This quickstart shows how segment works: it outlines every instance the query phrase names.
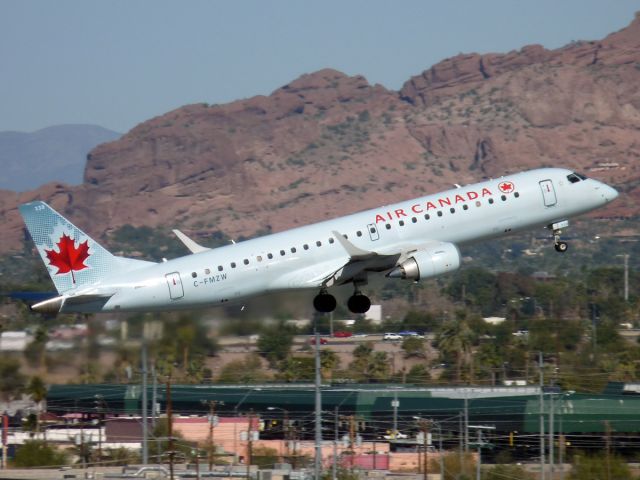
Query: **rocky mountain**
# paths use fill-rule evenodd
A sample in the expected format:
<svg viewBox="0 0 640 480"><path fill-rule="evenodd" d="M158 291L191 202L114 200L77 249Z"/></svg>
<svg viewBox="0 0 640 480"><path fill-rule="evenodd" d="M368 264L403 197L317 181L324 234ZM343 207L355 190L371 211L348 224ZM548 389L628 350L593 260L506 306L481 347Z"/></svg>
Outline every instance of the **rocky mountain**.
<svg viewBox="0 0 640 480"><path fill-rule="evenodd" d="M87 154L99 144L112 141L119 138L122 134L94 125L60 125L46 128L30 133L11 131L0 132L0 163L3 167L3 174L0 178L0 189L8 189L18 191L25 191L35 189L46 183L56 181L65 182L72 185L78 185L82 183Z"/></svg>
<svg viewBox="0 0 640 480"><path fill-rule="evenodd" d="M446 59L407 81L399 93L329 69L302 76L267 96L259 96L223 105L191 104L142 123L116 141L100 145L89 154L82 186L49 184L29 193L0 192L0 216L3 239L2 251L19 248L23 231L15 205L34 198L44 198L97 236L124 224L183 228L202 235L221 230L232 237L282 229L319 220L493 176L539 166L567 166L617 185L625 194L600 216L637 215L640 196L640 16L627 27L599 41L576 42L554 51L531 45L505 54L468 54Z"/></svg>

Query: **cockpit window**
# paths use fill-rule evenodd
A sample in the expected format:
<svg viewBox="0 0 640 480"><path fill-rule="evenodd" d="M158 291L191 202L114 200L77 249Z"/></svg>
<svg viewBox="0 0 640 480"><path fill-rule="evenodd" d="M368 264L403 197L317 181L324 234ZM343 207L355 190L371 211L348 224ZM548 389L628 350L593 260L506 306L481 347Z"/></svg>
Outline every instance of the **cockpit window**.
<svg viewBox="0 0 640 480"><path fill-rule="evenodd" d="M572 174L567 175L567 179L568 179L570 183L576 183L581 181L581 179L579 175L575 173L570 173Z"/></svg>
<svg viewBox="0 0 640 480"><path fill-rule="evenodd" d="M582 180L588 180L586 179L589 178L584 175L579 173L575 173L576 177L577 176Z"/></svg>

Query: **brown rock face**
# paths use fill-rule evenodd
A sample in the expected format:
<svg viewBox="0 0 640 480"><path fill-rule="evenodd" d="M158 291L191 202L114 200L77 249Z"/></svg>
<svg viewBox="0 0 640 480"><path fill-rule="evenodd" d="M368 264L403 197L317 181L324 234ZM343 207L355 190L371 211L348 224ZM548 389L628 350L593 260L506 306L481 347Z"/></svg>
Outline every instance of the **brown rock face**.
<svg viewBox="0 0 640 480"><path fill-rule="evenodd" d="M234 237L287 228L439 190L451 185L539 166L553 165L574 168L621 186L626 194L611 207L609 214L636 215L639 196L640 114L640 20L637 16L630 26L597 42L577 42L554 51L535 45L505 54L463 55L445 60L406 82L399 93L369 83L361 76L350 77L329 69L305 75L270 94L222 105L191 104L140 124L116 142L101 145L89 155L82 187L48 185L29 193L0 192L0 217L3 233L0 253L19 248L23 236L16 205L34 198L46 199L96 236L124 224L179 227L206 232L220 230Z"/></svg>

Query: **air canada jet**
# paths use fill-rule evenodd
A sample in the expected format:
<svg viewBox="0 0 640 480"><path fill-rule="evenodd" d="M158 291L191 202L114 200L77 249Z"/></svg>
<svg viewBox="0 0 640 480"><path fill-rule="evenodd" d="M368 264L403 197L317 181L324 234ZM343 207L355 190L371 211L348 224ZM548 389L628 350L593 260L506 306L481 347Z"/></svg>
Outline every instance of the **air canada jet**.
<svg viewBox="0 0 640 480"><path fill-rule="evenodd" d="M370 276L381 274L391 278L418 281L456 270L461 264L460 247L470 243L498 237L533 227L545 227L550 230L550 239L558 252L565 252L568 245L560 238L571 217L591 211L614 200L619 194L614 188L566 169L544 168L515 174L442 192L213 249L198 244L178 230L173 231L192 253L186 256L157 263L115 256L43 202L37 201L21 205L20 211L37 249L46 266L59 295L33 305L35 312L141 312L225 305L244 302L250 297L271 292L315 288L314 308L320 312L332 312L336 307L336 299L330 292L334 286L352 284L355 292L348 300L348 309L356 314L368 311L371 301L361 290Z"/></svg>

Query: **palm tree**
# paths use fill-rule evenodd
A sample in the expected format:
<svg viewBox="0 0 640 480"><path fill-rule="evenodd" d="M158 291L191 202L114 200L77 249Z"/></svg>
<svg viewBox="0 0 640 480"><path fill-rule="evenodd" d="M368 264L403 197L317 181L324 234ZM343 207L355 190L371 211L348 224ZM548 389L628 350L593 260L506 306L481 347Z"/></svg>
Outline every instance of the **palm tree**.
<svg viewBox="0 0 640 480"><path fill-rule="evenodd" d="M438 333L437 344L438 348L445 354L453 355L456 359L456 381L460 383L462 376L462 368L465 363L470 366L470 380L473 376L472 367L472 357L473 333L464 317L459 317L454 320L444 324L442 330Z"/></svg>
<svg viewBox="0 0 640 480"><path fill-rule="evenodd" d="M38 376L31 377L31 379L25 390L25 391L32 399L37 404L36 427L36 433L39 433L40 429L40 416L42 408L42 402L46 399L47 395L47 389L45 384L42 379Z"/></svg>

